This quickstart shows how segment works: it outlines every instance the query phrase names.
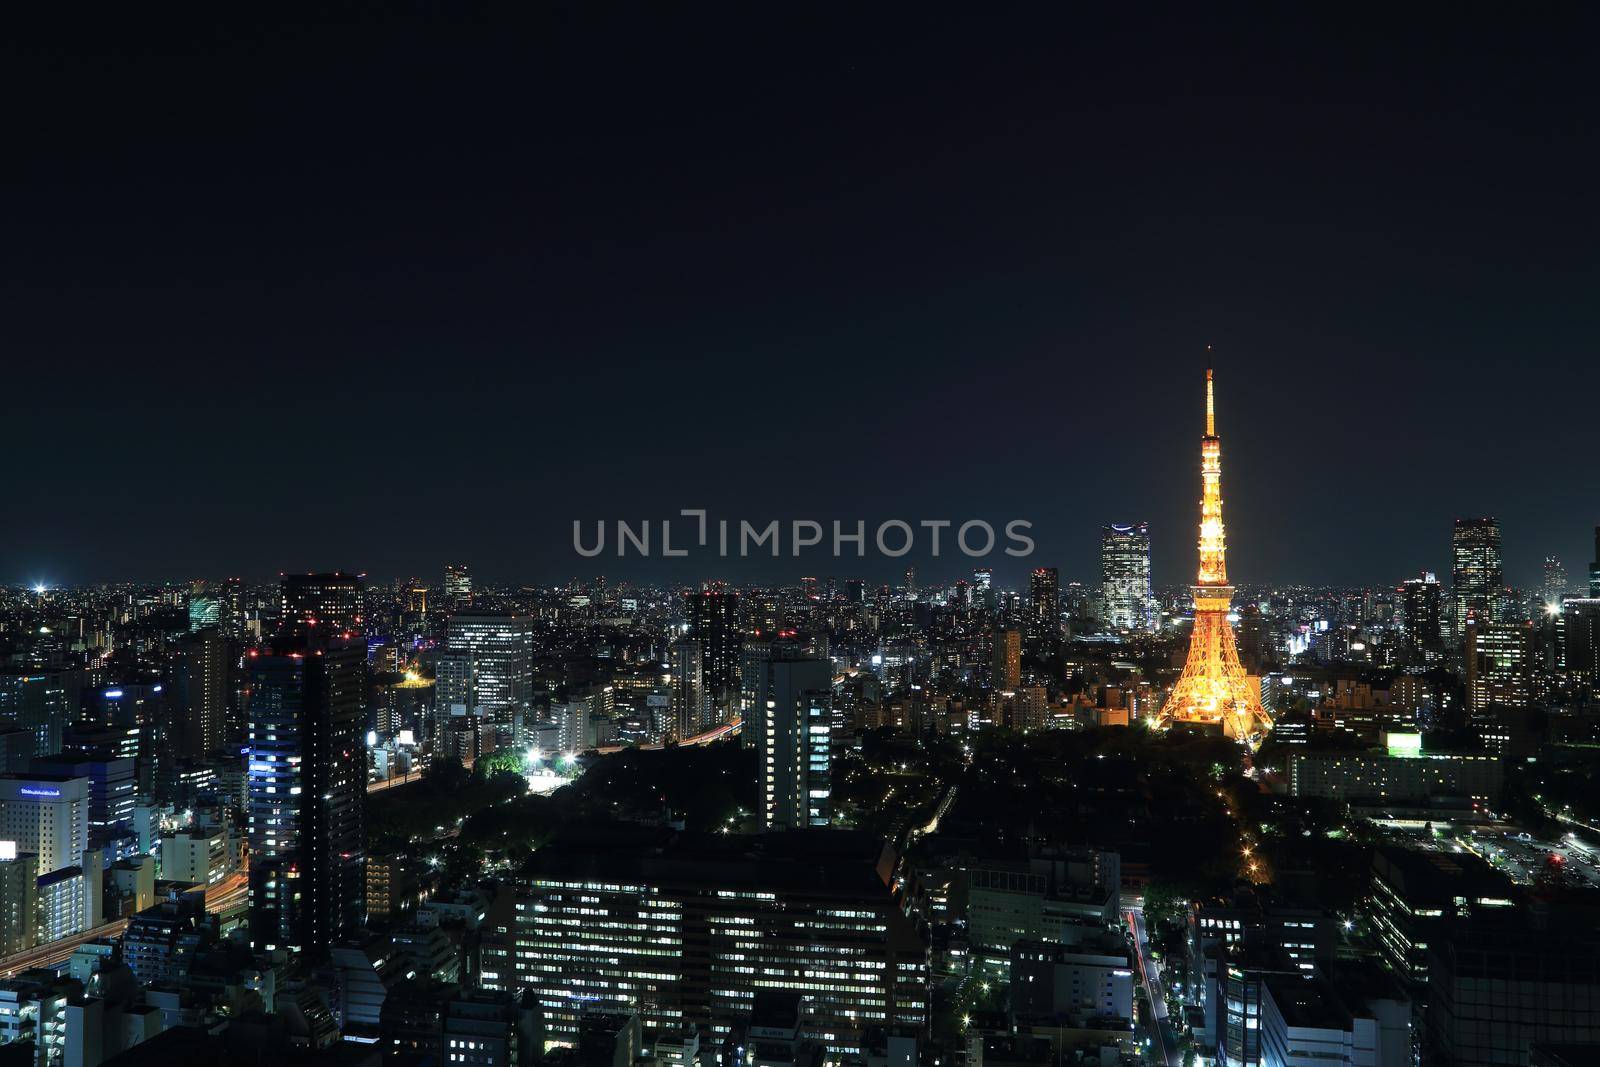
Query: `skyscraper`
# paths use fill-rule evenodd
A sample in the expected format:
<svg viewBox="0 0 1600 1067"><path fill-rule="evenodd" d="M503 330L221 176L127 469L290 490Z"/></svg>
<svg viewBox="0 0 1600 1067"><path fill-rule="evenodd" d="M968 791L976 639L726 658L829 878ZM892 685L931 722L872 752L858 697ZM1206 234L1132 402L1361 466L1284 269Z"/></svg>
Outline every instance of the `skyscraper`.
<svg viewBox="0 0 1600 1067"><path fill-rule="evenodd" d="M1148 630L1153 621L1149 532L1146 522L1130 525L1113 524L1103 528L1101 554L1102 586L1102 615L1108 627L1119 630Z"/></svg>
<svg viewBox="0 0 1600 1067"><path fill-rule="evenodd" d="M669 717L662 732L664 741L682 741L701 732L708 717L704 677L703 652L699 643L687 636L673 643L669 650L671 687Z"/></svg>
<svg viewBox="0 0 1600 1067"><path fill-rule="evenodd" d="M218 752L225 742L228 704L228 642L219 628L209 627L191 633L179 639L171 659L167 692L169 712L168 745L179 755L191 758L205 758Z"/></svg>
<svg viewBox="0 0 1600 1067"><path fill-rule="evenodd" d="M0 718L10 719L34 737L32 754L42 756L53 754L61 749L64 729L77 704L77 695L65 671L13 671L0 674Z"/></svg>
<svg viewBox="0 0 1600 1067"><path fill-rule="evenodd" d="M1477 618L1487 622L1499 622L1501 611L1500 601L1504 585L1500 529L1494 517L1455 519L1452 545L1454 632L1458 641L1465 641L1468 618Z"/></svg>
<svg viewBox="0 0 1600 1067"><path fill-rule="evenodd" d="M1009 691L1017 689L1021 683L1021 633L1014 629L1000 629L995 632L993 642L992 687L998 690Z"/></svg>
<svg viewBox="0 0 1600 1067"><path fill-rule="evenodd" d="M463 564L446 564L443 587L444 601L447 610L464 610L472 605L472 588L470 575L467 565Z"/></svg>
<svg viewBox="0 0 1600 1067"><path fill-rule="evenodd" d="M1056 568L1039 567L1032 571L1030 576L1028 625L1030 640L1052 644L1059 634L1060 596L1059 574Z"/></svg>
<svg viewBox="0 0 1600 1067"><path fill-rule="evenodd" d="M988 566L974 569L973 576L973 592L972 597L974 607L983 610L992 610L995 606L992 571Z"/></svg>
<svg viewBox="0 0 1600 1067"><path fill-rule="evenodd" d="M1238 655L1234 633L1228 618L1234 589L1228 584L1225 560L1225 529L1222 516L1220 437L1216 434L1212 371L1206 370L1206 431L1202 441L1202 488L1198 578L1193 589L1195 620L1187 662L1161 713L1161 721L1220 725L1226 735L1245 741L1271 726L1260 700L1259 685L1247 675Z"/></svg>
<svg viewBox="0 0 1600 1067"><path fill-rule="evenodd" d="M1405 580L1400 587L1400 622L1402 637L1408 660L1412 662L1423 662L1443 658L1442 591L1433 572L1423 572L1419 577Z"/></svg>
<svg viewBox="0 0 1600 1067"><path fill-rule="evenodd" d="M702 657L702 681L706 697L719 717L730 712L738 698L739 636L737 624L737 595L717 587L689 593L686 598L687 636L699 644Z"/></svg>
<svg viewBox="0 0 1600 1067"><path fill-rule="evenodd" d="M1565 568L1557 557L1546 556L1543 562L1541 590L1542 605L1548 610L1559 611L1562 601L1567 594L1567 576Z"/></svg>
<svg viewBox="0 0 1600 1067"><path fill-rule="evenodd" d="M449 696L452 714L458 701L466 704L466 713L482 712L499 723L512 723L519 712L528 711L532 695L533 624L528 616L458 613L450 617L447 630L447 641L450 654L465 653L467 657L467 690L463 695L452 691Z"/></svg>
<svg viewBox="0 0 1600 1067"><path fill-rule="evenodd" d="M363 632L362 579L358 576L335 572L327 573L284 575L280 582L281 606L279 625L281 631L295 633L315 632L336 634L346 632L359 635Z"/></svg>
<svg viewBox="0 0 1600 1067"><path fill-rule="evenodd" d="M26 775L7 775L0 778L0 840L14 842L17 850L37 856L37 874L43 875L59 869L79 864L84 852L90 848L90 783L88 778L42 773Z"/></svg>
<svg viewBox="0 0 1600 1067"><path fill-rule="evenodd" d="M363 894L364 818L366 755L362 743L365 648L359 640L315 635L282 637L273 647L253 651L246 657L248 737L248 836L252 856L250 876L250 935L254 947L275 946L318 956L336 937L360 923Z"/></svg>
<svg viewBox="0 0 1600 1067"><path fill-rule="evenodd" d="M1589 566L1589 598L1600 598L1600 526L1595 527L1595 546L1594 559Z"/></svg>
<svg viewBox="0 0 1600 1067"><path fill-rule="evenodd" d="M758 774L760 779L763 829L780 830L829 825L832 816L831 781L832 669L830 661L817 657L771 658L759 664L765 680L756 689L758 752Z"/></svg>
<svg viewBox="0 0 1600 1067"><path fill-rule="evenodd" d="M1467 664L1468 710L1475 715L1495 706L1511 709L1527 708L1531 700L1531 630L1524 624L1480 623L1475 620L1468 628Z"/></svg>

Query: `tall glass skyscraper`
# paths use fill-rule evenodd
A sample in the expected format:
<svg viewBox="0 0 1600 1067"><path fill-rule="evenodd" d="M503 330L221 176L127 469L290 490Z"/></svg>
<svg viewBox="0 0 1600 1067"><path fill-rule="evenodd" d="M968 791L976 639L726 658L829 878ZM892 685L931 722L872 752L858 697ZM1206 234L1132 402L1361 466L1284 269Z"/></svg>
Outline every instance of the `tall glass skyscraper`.
<svg viewBox="0 0 1600 1067"><path fill-rule="evenodd" d="M1442 602L1440 587L1434 574L1425 571L1420 577L1407 580L1400 585L1400 625L1408 659L1412 662L1427 662L1439 659L1443 657Z"/></svg>
<svg viewBox="0 0 1600 1067"><path fill-rule="evenodd" d="M252 857L250 875L250 937L255 948L273 946L316 956L344 932L359 926L364 895L364 807L366 792L366 752L362 744L365 648L360 639L312 635L286 635L270 648L253 650L246 658L248 739L248 836Z"/></svg>
<svg viewBox="0 0 1600 1067"><path fill-rule="evenodd" d="M688 594L686 598L687 636L699 645L702 653L702 679L707 699L719 714L731 712L739 696L738 676L740 637L737 621L738 596L717 587Z"/></svg>
<svg viewBox="0 0 1600 1067"><path fill-rule="evenodd" d="M1497 521L1492 517L1455 519L1453 536L1453 582L1454 632L1458 641L1465 641L1469 618L1489 623L1499 621L1504 582L1500 531Z"/></svg>
<svg viewBox="0 0 1600 1067"><path fill-rule="evenodd" d="M441 691L439 698L454 713L457 705L465 705L465 713L480 710L499 723L511 723L517 711L527 711L532 694L533 622L528 616L463 613L450 617L447 632L447 642L451 656L466 656L467 667L464 690Z"/></svg>
<svg viewBox="0 0 1600 1067"><path fill-rule="evenodd" d="M745 727L756 730L763 828L771 830L797 829L809 826L827 826L831 821L832 668L829 659L797 655L790 658L780 653L755 665L762 675L755 689L755 715Z"/></svg>
<svg viewBox="0 0 1600 1067"><path fill-rule="evenodd" d="M1119 630L1147 630L1152 628L1154 618L1148 523L1129 525L1112 524L1102 528L1102 615L1108 627Z"/></svg>

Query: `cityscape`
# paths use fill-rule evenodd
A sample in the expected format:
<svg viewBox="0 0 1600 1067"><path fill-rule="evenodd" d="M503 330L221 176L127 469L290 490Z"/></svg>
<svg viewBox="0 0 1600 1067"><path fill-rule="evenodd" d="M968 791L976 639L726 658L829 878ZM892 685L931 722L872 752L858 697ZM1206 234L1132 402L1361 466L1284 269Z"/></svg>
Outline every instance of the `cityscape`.
<svg viewBox="0 0 1600 1067"><path fill-rule="evenodd" d="M1571 1067L1600 1065L1600 526L1593 348L1592 68L1579 27L1397 16L1383 31L1318 15L923 19L880 11L595 11L535 5L513 13L373 9L90 26L17 44L11 67L59 90L28 129L10 377L9 523L0 541L0 1067L303 1064L360 1067Z"/></svg>

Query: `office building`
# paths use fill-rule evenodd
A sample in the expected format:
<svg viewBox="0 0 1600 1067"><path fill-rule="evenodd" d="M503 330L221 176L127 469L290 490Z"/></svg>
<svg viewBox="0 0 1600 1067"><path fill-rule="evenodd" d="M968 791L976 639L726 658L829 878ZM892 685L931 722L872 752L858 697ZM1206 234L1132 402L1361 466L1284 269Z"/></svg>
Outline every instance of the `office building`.
<svg viewBox="0 0 1600 1067"><path fill-rule="evenodd" d="M472 714L486 717L497 723L510 724L528 712L532 695L533 621L527 616L459 613L451 616L446 633L451 661L450 669L441 675L440 685L445 688L440 697L451 715Z"/></svg>
<svg viewBox="0 0 1600 1067"><path fill-rule="evenodd" d="M0 774L26 773L35 754L36 741L35 734L31 731L23 729L8 721L0 721Z"/></svg>
<svg viewBox="0 0 1600 1067"><path fill-rule="evenodd" d="M1151 582L1150 543L1147 523L1129 525L1112 524L1103 528L1101 547L1101 616L1107 627L1116 630L1149 630L1154 623L1154 601Z"/></svg>
<svg viewBox="0 0 1600 1067"><path fill-rule="evenodd" d="M1098 926L1072 946L1054 941L1020 940L1012 945L1009 975L1013 1018L1019 1022L1027 1018L1053 1022L1073 1020L1081 1026L1089 1021L1123 1020L1131 1027L1133 1020L1133 971L1125 941Z"/></svg>
<svg viewBox="0 0 1600 1067"><path fill-rule="evenodd" d="M34 737L33 755L50 755L60 750L64 728L71 719L77 703L77 687L66 672L52 671L0 672L0 719L8 719Z"/></svg>
<svg viewBox="0 0 1600 1067"><path fill-rule="evenodd" d="M39 941L37 897L38 856L27 852L19 852L14 841L0 841L0 958L33 948Z"/></svg>
<svg viewBox="0 0 1600 1067"><path fill-rule="evenodd" d="M308 640L289 640L246 656L248 752L248 837L251 853L250 929L253 946L286 948L316 955L343 931L359 924L363 897L363 823L367 758L363 740L364 646L357 640L315 637Z"/></svg>
<svg viewBox="0 0 1600 1067"><path fill-rule="evenodd" d="M279 628L281 632L297 634L309 633L334 634L348 633L358 635L363 632L363 580L358 576L335 572L286 575L280 581L280 609Z"/></svg>
<svg viewBox="0 0 1600 1067"><path fill-rule="evenodd" d="M1385 802L1422 801L1435 797L1464 798L1484 806L1498 802L1504 778L1503 758L1491 752L1428 753L1413 745L1400 744L1392 735L1385 751L1299 751L1289 754L1289 791L1292 796L1349 801Z"/></svg>
<svg viewBox="0 0 1600 1067"><path fill-rule="evenodd" d="M1588 596L1592 598L1600 599L1600 526L1595 526L1595 544L1594 557L1590 564L1589 569Z"/></svg>
<svg viewBox="0 0 1600 1067"><path fill-rule="evenodd" d="M669 650L669 663L671 683L670 700L670 711L662 739L668 742L680 742L703 732L710 719L710 702L704 680L704 665L703 650L698 642L688 637L683 637L673 643Z"/></svg>
<svg viewBox="0 0 1600 1067"><path fill-rule="evenodd" d="M1474 619L1467 629L1466 641L1467 709L1471 724L1491 752L1503 754L1514 745L1524 742L1522 721L1533 700L1532 631L1528 625L1516 623L1479 623Z"/></svg>
<svg viewBox="0 0 1600 1067"><path fill-rule="evenodd" d="M141 986L148 986L160 983L175 983L187 972L196 952L215 940L214 926L209 924L199 894L186 894L174 899L161 902L131 917L122 941L123 959Z"/></svg>
<svg viewBox="0 0 1600 1067"><path fill-rule="evenodd" d="M168 745L175 755L198 759L208 758L223 749L227 736L228 695L229 691L228 642L220 628L208 627L193 632L178 641L172 657L167 688L169 708Z"/></svg>
<svg viewBox="0 0 1600 1067"><path fill-rule="evenodd" d="M1594 1064L1600 1038L1600 937L1593 928L1577 924L1557 930L1526 929L1520 923L1463 922L1439 932L1429 947L1429 984L1423 1062L1461 1065L1529 1063L1532 1046L1591 1043L1587 1052L1570 1062Z"/></svg>
<svg viewBox="0 0 1600 1067"><path fill-rule="evenodd" d="M1259 1063L1264 1067L1412 1067L1411 1002L1400 989L1384 989L1375 983L1372 992L1354 991L1356 996L1345 995L1327 978L1269 974L1262 981L1258 1018L1245 1021L1256 1022L1259 1033Z"/></svg>
<svg viewBox="0 0 1600 1067"><path fill-rule="evenodd" d="M827 1042L831 1057L859 1054L868 1028L925 1028L929 1017L927 939L916 921L907 916L892 886L897 857L881 837L849 831L813 830L751 837L640 834L635 841L559 840L533 854L524 893L515 902L515 987L529 991L544 1021L547 1042L576 1045L582 1016L593 1011L638 1012L645 1027L667 1035L702 1026L720 1041L750 1017L758 991L783 988L806 997L806 1032Z"/></svg>
<svg viewBox="0 0 1600 1067"><path fill-rule="evenodd" d="M1021 686L1021 668L1022 634L1016 629L1002 629L996 631L993 638L993 658L991 684L996 690L1013 691Z"/></svg>
<svg viewBox="0 0 1600 1067"><path fill-rule="evenodd" d="M470 609L473 599L472 587L469 569L465 563L459 564L447 564L444 571L443 593L446 609L452 611L460 611Z"/></svg>
<svg viewBox="0 0 1600 1067"><path fill-rule="evenodd" d="M1512 911L1514 890L1508 878L1472 854L1414 850L1391 845L1379 845L1372 858L1369 885L1360 906L1373 933L1382 960L1397 977L1413 987L1429 981L1429 947L1445 933L1448 923L1481 914L1494 915Z"/></svg>
<svg viewBox="0 0 1600 1067"><path fill-rule="evenodd" d="M1432 572L1423 572L1420 576L1404 581L1399 588L1399 621L1407 662L1426 663L1442 659L1444 654L1442 589Z"/></svg>
<svg viewBox="0 0 1600 1067"><path fill-rule="evenodd" d="M1034 568L1030 575L1028 607L1028 636L1031 641L1052 645L1060 635L1060 592L1059 575L1056 568Z"/></svg>
<svg viewBox="0 0 1600 1067"><path fill-rule="evenodd" d="M141 795L151 795L162 766L173 758L162 737L162 726L167 720L167 697L164 684L124 680L93 691L86 695L88 705L84 719L70 725L63 733L62 750L70 750L77 744L88 755L104 755L112 731L122 731L126 740L133 742L136 788ZM102 729L100 748L92 751L82 748L79 732L90 725ZM114 754L126 755L119 747Z"/></svg>
<svg viewBox="0 0 1600 1067"><path fill-rule="evenodd" d="M229 832L221 826L163 834L160 841L161 874L164 880L206 886L216 885L226 878L234 869L234 851L230 845Z"/></svg>
<svg viewBox="0 0 1600 1067"><path fill-rule="evenodd" d="M1075 944L1084 928L1103 929L1116 921L1120 904L1121 855L1090 848L1018 860L976 862L965 870L967 905L966 919L974 969L989 978L1003 981L1011 964L1011 947L1021 940Z"/></svg>
<svg viewBox="0 0 1600 1067"><path fill-rule="evenodd" d="M88 813L91 840L99 843L131 828L136 798L135 762L131 759L102 755L94 757L64 753L53 757L36 757L32 762L29 773L63 779L85 779L88 783L89 806Z"/></svg>
<svg viewBox="0 0 1600 1067"><path fill-rule="evenodd" d="M761 664L765 679L757 689L758 720L752 724L758 731L758 773L761 789L762 827L768 831L827 826L831 820L832 667L829 660L813 657L770 659Z"/></svg>
<svg viewBox="0 0 1600 1067"><path fill-rule="evenodd" d="M700 645L702 660L702 684L716 721L728 721L740 693L738 676L740 637L737 618L738 596L718 587L690 593L686 596L687 637Z"/></svg>
<svg viewBox="0 0 1600 1067"><path fill-rule="evenodd" d="M1494 518L1455 519L1452 548L1453 615L1454 632L1458 642L1465 642L1469 620L1496 622L1501 620L1504 583L1500 528Z"/></svg>
<svg viewBox="0 0 1600 1067"><path fill-rule="evenodd" d="M92 849L81 854L81 863L40 873L36 881L37 904L39 917L39 942L46 944L78 934L99 925L103 911L103 862L101 853Z"/></svg>
<svg viewBox="0 0 1600 1067"><path fill-rule="evenodd" d="M1567 572L1560 560L1552 556L1547 556L1543 559L1540 594L1541 605L1548 611L1558 611L1563 601L1568 594L1567 585Z"/></svg>
<svg viewBox="0 0 1600 1067"><path fill-rule="evenodd" d="M1600 597L1566 598L1556 619L1558 667L1570 681L1579 685L1593 687L1600 683Z"/></svg>

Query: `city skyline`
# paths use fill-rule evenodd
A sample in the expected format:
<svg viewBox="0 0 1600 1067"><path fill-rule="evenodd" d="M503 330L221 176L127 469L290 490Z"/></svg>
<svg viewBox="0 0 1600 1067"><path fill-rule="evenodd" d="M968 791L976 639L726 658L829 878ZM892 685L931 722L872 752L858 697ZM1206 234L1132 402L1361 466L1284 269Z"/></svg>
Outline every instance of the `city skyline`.
<svg viewBox="0 0 1600 1067"><path fill-rule="evenodd" d="M1600 7L891 8L884 5L530 5L126 6L43 15L0 39L8 124L4 534L0 534L0 1061L46 1067L426 1067L1594 1067L1600 1056L1600 431L1584 407L1600 392L1595 340Z"/></svg>

